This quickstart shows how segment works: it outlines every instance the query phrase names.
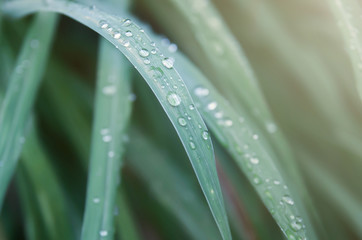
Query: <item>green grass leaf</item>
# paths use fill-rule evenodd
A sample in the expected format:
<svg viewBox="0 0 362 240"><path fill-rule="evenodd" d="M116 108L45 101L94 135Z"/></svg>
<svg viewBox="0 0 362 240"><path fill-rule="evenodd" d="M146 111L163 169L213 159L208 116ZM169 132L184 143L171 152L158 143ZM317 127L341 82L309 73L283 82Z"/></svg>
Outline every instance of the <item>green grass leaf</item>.
<svg viewBox="0 0 362 240"><path fill-rule="evenodd" d="M207 129L200 115L194 107L193 102L181 78L173 67L173 59L165 56L159 51L152 41L141 28L129 20L108 14L95 8L87 8L86 6L74 3L68 3L60 1L54 1L50 2L45 5L33 3L29 5L26 1L13 2L5 5L8 12L18 16L36 11L53 11L67 15L73 18L97 32L117 47L130 61L137 69L149 85L158 99L173 124L179 136L188 155L205 196L207 200L216 222L224 239L231 239L231 237L219 183L217 176L213 153L212 144L208 134Z"/></svg>
<svg viewBox="0 0 362 240"><path fill-rule="evenodd" d="M82 231L82 239L98 239L100 235L104 239L112 239L114 234L114 226L113 222L117 188L120 180L120 169L124 152L123 141L130 116L131 109L130 92L130 65L120 52L116 51L111 44L106 41L102 40L100 45L100 49L95 106L90 163L90 168L88 178L87 195L83 226Z"/></svg>
<svg viewBox="0 0 362 240"><path fill-rule="evenodd" d="M1 207L4 196L10 180L14 172L24 139L24 132L40 81L45 67L46 61L57 20L56 14L40 13L36 17L32 25L27 34L22 47L21 53L18 59L15 67L9 80L9 85L6 91L5 96L0 111L0 202Z"/></svg>
<svg viewBox="0 0 362 240"><path fill-rule="evenodd" d="M360 17L362 13L362 5L360 1L354 0L328 0L334 12L339 25L341 31L344 37L345 43L348 49L351 60L355 74L359 93L362 99L362 39L360 35L360 31L362 31L362 22L360 21Z"/></svg>

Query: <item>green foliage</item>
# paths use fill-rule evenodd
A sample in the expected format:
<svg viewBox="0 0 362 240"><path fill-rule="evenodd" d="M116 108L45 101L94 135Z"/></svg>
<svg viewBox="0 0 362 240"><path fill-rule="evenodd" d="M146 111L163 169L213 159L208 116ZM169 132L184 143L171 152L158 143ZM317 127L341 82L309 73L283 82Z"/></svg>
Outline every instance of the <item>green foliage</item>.
<svg viewBox="0 0 362 240"><path fill-rule="evenodd" d="M70 1L12 0L2 4L0 15L0 200L1 205L0 237L6 239L245 239L362 239L361 210L362 192L360 186L362 132L360 126L362 111L360 98L362 45L360 40L362 5L356 0L297 1L201 0ZM155 32L161 32L173 39L174 43ZM10 17L20 18L33 13L37 15L19 20Z"/></svg>

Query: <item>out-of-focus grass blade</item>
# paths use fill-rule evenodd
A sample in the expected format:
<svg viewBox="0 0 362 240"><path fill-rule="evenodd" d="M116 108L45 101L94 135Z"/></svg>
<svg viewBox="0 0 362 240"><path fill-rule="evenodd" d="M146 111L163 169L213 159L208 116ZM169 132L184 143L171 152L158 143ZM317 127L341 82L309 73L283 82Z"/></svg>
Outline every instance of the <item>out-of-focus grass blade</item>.
<svg viewBox="0 0 362 240"><path fill-rule="evenodd" d="M361 205L360 201L353 196L325 169L317 161L317 159L313 159L309 160L303 161L303 165L308 173L308 176L312 178L312 180L325 195L325 196L329 196L328 198L333 204L337 205L340 210L344 212L349 221L360 237L362 239L362 221L361 223L362 216L362 212ZM306 156L305 159L309 159Z"/></svg>
<svg viewBox="0 0 362 240"><path fill-rule="evenodd" d="M22 165L20 165L18 170L16 174L16 181L17 185L18 193L21 198L21 205L23 213L23 218L25 222L25 234L27 239L31 240L46 239L49 237L46 231L44 231L44 227L45 223L42 221L44 220L41 216L39 206L36 200L36 196L34 194L34 189L27 173Z"/></svg>
<svg viewBox="0 0 362 240"><path fill-rule="evenodd" d="M20 163L27 177L27 181L33 187L32 191L27 191L29 195L27 198L34 198L35 203L43 221L43 225L41 227L41 231L46 232L49 239L59 240L64 239L76 239L72 231L71 223L67 211L66 200L64 196L55 174L43 150L40 142L34 128L32 128L28 135L28 137L23 149L22 158ZM33 211L33 209L29 209L29 211Z"/></svg>
<svg viewBox="0 0 362 240"><path fill-rule="evenodd" d="M125 193L124 187L121 186L120 190L117 195L117 213L118 215L116 219L116 231L119 240L125 240L123 239L132 240L140 240L139 234L137 233L137 229L134 223L135 222L133 218L132 214L130 210L130 207L125 196L126 192Z"/></svg>
<svg viewBox="0 0 362 240"><path fill-rule="evenodd" d="M124 152L123 141L125 133L129 120L131 111L130 92L130 65L120 52L116 51L110 43L102 40L100 46L100 50L98 72L96 94L92 141L90 162L85 213L82 231L82 239L113 239L114 231L114 225L113 223L117 188L120 180L120 169Z"/></svg>
<svg viewBox="0 0 362 240"><path fill-rule="evenodd" d="M69 2L59 1L54 1L48 2L45 6L41 3L34 3L30 4L26 1L14 1L4 5L7 12L15 16L20 16L36 11L50 11L62 13L75 19L100 34L117 47L125 55L141 74L152 90L164 109L177 132L187 153L208 203L221 233L224 239L231 239L228 223L216 170L211 140L208 135L207 129L201 117L195 108L190 95L182 79L173 67L174 60L163 55L157 48L154 43L142 29L130 20L108 14L95 8L89 8L84 5Z"/></svg>
<svg viewBox="0 0 362 240"><path fill-rule="evenodd" d="M346 46L349 50L350 56L355 73L357 81L358 90L361 98L362 98L362 37L359 35L362 30L362 23L360 19L362 12L362 3L357 0L328 0L334 11L337 20L344 37Z"/></svg>
<svg viewBox="0 0 362 240"><path fill-rule="evenodd" d="M131 169L135 171L149 187L148 187L152 195L167 209L177 218L180 223L180 227L184 228L186 233L193 239L220 239L218 232L204 203L200 197L197 187L191 180L189 176L181 169L177 166L176 161L170 160L173 158L178 158L165 149L160 148L155 141L151 141L147 135L141 130L137 128L131 128L130 135L130 141L134 144L130 144L127 151L128 163ZM146 155L148 160L144 161ZM142 149L141 153L138 149Z"/></svg>
<svg viewBox="0 0 362 240"><path fill-rule="evenodd" d="M8 184L13 174L24 139L24 128L29 116L30 111L42 76L57 20L56 15L47 13L39 13L36 17L24 41L22 49L15 68L10 78L9 85L5 94L5 97L0 110L0 206L1 206Z"/></svg>

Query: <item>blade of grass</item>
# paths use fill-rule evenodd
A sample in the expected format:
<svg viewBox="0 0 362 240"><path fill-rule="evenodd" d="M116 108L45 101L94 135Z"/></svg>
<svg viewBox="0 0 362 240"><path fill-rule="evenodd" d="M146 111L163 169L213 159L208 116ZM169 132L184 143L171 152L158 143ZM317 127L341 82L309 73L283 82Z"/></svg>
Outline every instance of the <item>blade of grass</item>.
<svg viewBox="0 0 362 240"><path fill-rule="evenodd" d="M27 142L25 143L20 163L22 167L27 174L28 182L33 186L33 190L28 195L35 195L35 203L38 207L37 208L44 223L41 228L43 231L47 233L49 239L59 240L64 239L75 239L67 212L66 201L59 183L43 149L33 126L28 135Z"/></svg>
<svg viewBox="0 0 362 240"><path fill-rule="evenodd" d="M332 8L339 25L344 37L345 42L348 47L349 53L354 70L356 78L358 90L361 98L362 98L362 39L360 35L360 31L362 31L362 24L360 20L360 17L362 13L362 5L360 1L352 0L328 0Z"/></svg>
<svg viewBox="0 0 362 240"><path fill-rule="evenodd" d="M44 5L41 3L35 3L29 4L26 0L6 3L3 8L10 14L17 16L28 14L35 11L51 11L64 14L74 19L87 26L101 35L118 48L138 70L155 94L176 130L188 155L198 180L218 226L221 234L224 239L231 239L228 223L216 170L211 140L207 135L207 129L201 117L198 112L193 106L193 102L188 91L184 84L182 79L173 67L173 59L165 57L155 46L155 45L145 32L138 26L127 19L108 14L95 8L88 8L84 5L59 1L52 1ZM182 123L187 121L187 127Z"/></svg>
<svg viewBox="0 0 362 240"><path fill-rule="evenodd" d="M92 141L89 173L87 190L86 205L82 230L82 239L98 239L99 235L103 239L112 239L114 234L114 228L113 221L117 188L120 180L120 168L122 164L122 158L124 153L123 140L129 120L131 111L131 103L129 99L130 91L130 66L120 52L116 51L111 44L101 40L96 93L94 119L92 135Z"/></svg>
<svg viewBox="0 0 362 240"><path fill-rule="evenodd" d="M47 13L42 13L37 15L32 26L29 30L26 37L19 57L15 68L10 78L9 85L6 92L5 97L0 110L0 197L0 207L1 207L7 187L15 169L22 145L25 125L29 117L29 114L43 73L53 34L56 25L57 19L56 15Z"/></svg>
<svg viewBox="0 0 362 240"><path fill-rule="evenodd" d="M221 143L233 157L236 163L245 174L256 190L260 197L275 219L287 237L291 239L296 236L302 238L306 236L306 232L302 225L312 226L308 219L308 216L304 216L302 203L300 196L286 187L291 185L280 170L276 156L269 145L263 132L252 120L247 112L243 112L239 115L204 76L188 59L178 52L174 52L170 55L175 58L175 65L185 80L186 86L191 89L192 96L196 104L206 122ZM171 48L168 45L159 44L160 48L166 50ZM160 42L164 42L159 37L152 35L152 38ZM313 230L310 226L311 238L315 238ZM296 221L296 216L304 218L304 222L300 219ZM292 197L296 200L294 205ZM294 216L294 218L286 217L284 216ZM147 30L150 34L152 30Z"/></svg>

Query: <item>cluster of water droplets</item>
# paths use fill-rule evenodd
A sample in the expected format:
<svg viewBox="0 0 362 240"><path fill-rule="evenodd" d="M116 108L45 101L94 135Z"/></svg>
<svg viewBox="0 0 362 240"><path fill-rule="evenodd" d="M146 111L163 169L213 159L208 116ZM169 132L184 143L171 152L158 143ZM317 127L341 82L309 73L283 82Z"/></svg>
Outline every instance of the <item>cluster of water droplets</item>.
<svg viewBox="0 0 362 240"><path fill-rule="evenodd" d="M274 211L277 209L283 209L287 217L289 224L286 232L291 239L302 239L297 237L296 233L305 228L302 220L300 217L296 217L292 214L290 208L295 207L294 201L287 192L287 186L281 183L281 179L272 179L261 177L261 169L259 165L262 164L260 159L250 146L255 146L260 140L260 135L252 131L250 127L246 126L244 117L239 117L237 123L236 123L224 113L222 108L217 101L213 100L209 89L203 86L198 86L193 90L193 94L199 99L196 102L207 114L214 118L218 125L227 131L234 132L234 130L230 127L237 125L236 127L240 127L241 131L245 136L249 136L248 142L240 143L241 139L234 145L227 142L223 145L230 148L235 152L242 157L243 161L239 162L248 170L252 184L258 186L257 190L262 192L268 200L268 204L273 214L278 214L282 211ZM267 131L272 134L277 131L277 126L271 122L266 125ZM272 189L274 188L280 188L276 191L284 191L286 194L281 197L274 196Z"/></svg>

